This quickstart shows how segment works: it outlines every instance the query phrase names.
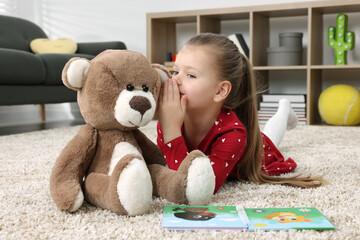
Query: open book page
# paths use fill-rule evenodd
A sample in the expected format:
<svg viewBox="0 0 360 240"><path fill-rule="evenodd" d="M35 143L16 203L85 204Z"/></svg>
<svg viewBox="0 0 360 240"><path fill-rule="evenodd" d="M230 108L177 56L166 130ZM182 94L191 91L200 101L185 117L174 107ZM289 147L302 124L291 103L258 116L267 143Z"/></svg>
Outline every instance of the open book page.
<svg viewBox="0 0 360 240"><path fill-rule="evenodd" d="M253 228L255 229L270 230L279 230L298 229L329 230L334 229L334 227L328 219L320 212L316 208L308 207L303 207L301 208L246 208L245 210Z"/></svg>
<svg viewBox="0 0 360 240"><path fill-rule="evenodd" d="M198 229L221 230L243 230L247 229L247 224L243 222L243 219L239 217L238 213L235 206L165 206L162 224L162 229L181 230L193 230Z"/></svg>

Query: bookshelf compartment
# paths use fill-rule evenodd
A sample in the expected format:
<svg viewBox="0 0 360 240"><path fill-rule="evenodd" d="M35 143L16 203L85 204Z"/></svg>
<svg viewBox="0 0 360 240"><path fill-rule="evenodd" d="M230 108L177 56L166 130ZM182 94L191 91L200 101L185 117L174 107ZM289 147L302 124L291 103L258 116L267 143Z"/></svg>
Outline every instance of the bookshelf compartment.
<svg viewBox="0 0 360 240"><path fill-rule="evenodd" d="M279 39L279 34L284 33L299 32L303 34L302 39L302 44L301 63L298 65L293 65L296 66L303 65L307 65L307 57L308 35L308 24L307 17L301 16L296 16L294 17L281 17L271 18L269 24L270 24L269 41L269 47L276 47L280 46ZM264 57L268 57L267 55ZM267 65L269 65L268 63L267 61Z"/></svg>
<svg viewBox="0 0 360 240"><path fill-rule="evenodd" d="M313 124L322 123L322 121L318 111L318 100L320 95L322 91L329 87L333 85L340 84L344 84L352 86L360 89L360 66L354 66L350 68L338 66L337 67L327 66L322 66L310 70L310 76L308 80L308 88L312 89L308 93L307 100L308 114L312 117L308 119L309 124Z"/></svg>
<svg viewBox="0 0 360 240"><path fill-rule="evenodd" d="M356 37L360 35L360 25L358 24L360 21L360 12L357 11L359 7L356 4L353 9L348 6L340 6L336 8L332 7L315 8L311 10L313 29L311 58L311 65L335 65L335 61L334 50L328 46L327 39L327 35L328 27L332 26L336 27L336 18L338 14L342 13L348 15L348 30L355 32L355 48L347 52L348 65L356 65L360 64L360 58L358 57L358 53L356 53L356 49L360 44L360 39Z"/></svg>
<svg viewBox="0 0 360 240"><path fill-rule="evenodd" d="M227 35L227 36L232 34L241 33L243 36L249 48L250 48L250 36L249 23L249 19L245 19L241 20L230 20L222 21L221 24L221 30L220 34Z"/></svg>
<svg viewBox="0 0 360 240"><path fill-rule="evenodd" d="M261 15L268 18L281 17L287 17L302 16L306 16L308 13L308 8L306 7L296 7L296 6L292 4L283 5L283 6L279 8L276 8L276 5L271 6L267 6L267 9L265 10L254 10L254 14Z"/></svg>
<svg viewBox="0 0 360 240"><path fill-rule="evenodd" d="M355 33L355 48L347 52L347 64L349 65L360 64L360 59L359 55L356 51L360 45L360 27L358 23L360 22L360 13L345 13L348 17L348 26L347 30ZM339 12L335 14L324 14L323 17L323 45L322 43L323 49L323 58L322 65L335 65L335 60L334 49L329 47L327 41L327 31L329 26L333 26L336 27L336 18L338 14L344 12Z"/></svg>
<svg viewBox="0 0 360 240"><path fill-rule="evenodd" d="M198 34L197 24L195 23L178 23L180 24L176 24L176 46L175 51L171 51L174 53L177 53L184 44L192 37Z"/></svg>
<svg viewBox="0 0 360 240"><path fill-rule="evenodd" d="M306 94L307 92L307 85L306 81L307 75L307 71L305 70L294 70L288 71L280 70L276 70L274 71L270 71L269 74L269 93L277 93L284 94L288 93L295 94ZM286 83L291 82L291 87Z"/></svg>
<svg viewBox="0 0 360 240"><path fill-rule="evenodd" d="M168 17L160 18L148 19L148 33L147 42L153 43L149 49L148 47L148 55L151 56L149 60L154 63L162 63L166 61L166 54L169 52L176 53L178 46L177 42L178 42L177 32L180 29L187 29L188 32L192 32L189 34L196 34L196 28L197 16L183 16L185 17L177 16L172 17ZM188 30L191 25L195 26L195 31ZM160 42L163 44L154 44Z"/></svg>
<svg viewBox="0 0 360 240"><path fill-rule="evenodd" d="M234 28L235 30L239 27L247 25L247 32L248 30L250 14L248 13L242 13L228 14L224 13L226 14L216 14L204 15L200 15L199 19L200 23L199 33L204 32L223 33L225 28L228 28L228 26L232 26L229 28ZM239 23L239 26L236 26L236 23ZM241 23L245 21L245 24Z"/></svg>
<svg viewBox="0 0 360 240"><path fill-rule="evenodd" d="M262 90L266 90L267 93L274 94L272 93L282 94L291 93L306 94L307 90L306 85L307 73L306 69L300 69L284 70L282 69L278 70L255 70L255 75L259 82L262 87ZM290 82L296 86L292 89L285 83ZM274 86L268 86L266 85L273 85Z"/></svg>
<svg viewBox="0 0 360 240"><path fill-rule="evenodd" d="M308 12L306 8L302 8L300 9L292 9L269 11L257 11L253 12L252 19L252 40L253 46L250 48L254 51L252 55L253 59L252 64L255 66L267 66L268 62L267 47L279 47L279 33L290 32L303 32L302 43L303 50L302 53L302 65L306 65L307 61L307 16Z"/></svg>
<svg viewBox="0 0 360 240"><path fill-rule="evenodd" d="M322 90L324 90L332 85L339 84L343 84L350 85L359 89L360 89L360 67L356 68L348 69L322 69Z"/></svg>

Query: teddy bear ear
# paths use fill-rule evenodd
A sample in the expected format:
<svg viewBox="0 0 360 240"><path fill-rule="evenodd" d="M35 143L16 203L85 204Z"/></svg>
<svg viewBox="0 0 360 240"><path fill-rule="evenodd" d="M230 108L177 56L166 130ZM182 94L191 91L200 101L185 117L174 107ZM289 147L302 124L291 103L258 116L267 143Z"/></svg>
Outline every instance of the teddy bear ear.
<svg viewBox="0 0 360 240"><path fill-rule="evenodd" d="M169 79L170 77L171 79L171 75L169 71L163 66L159 64L152 64L152 66L158 73L162 82L162 83Z"/></svg>
<svg viewBox="0 0 360 240"><path fill-rule="evenodd" d="M85 80L90 67L90 61L84 58L71 58L66 64L63 70L62 74L62 78L64 85L71 89L78 91L80 91L83 85L84 81Z"/></svg>

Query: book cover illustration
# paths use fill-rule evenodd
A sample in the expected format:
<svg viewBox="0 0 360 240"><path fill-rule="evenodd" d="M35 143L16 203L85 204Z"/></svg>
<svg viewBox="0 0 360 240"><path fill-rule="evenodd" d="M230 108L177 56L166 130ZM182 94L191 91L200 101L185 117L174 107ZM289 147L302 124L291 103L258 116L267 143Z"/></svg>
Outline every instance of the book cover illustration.
<svg viewBox="0 0 360 240"><path fill-rule="evenodd" d="M247 229L247 226L244 222L239 216L235 206L164 206L164 212L162 222L162 228L172 230L198 230L202 229L223 230L229 229L236 230Z"/></svg>
<svg viewBox="0 0 360 240"><path fill-rule="evenodd" d="M322 230L330 230L335 228L328 219L320 212L316 208L310 207L304 207L302 208L245 208L245 211L251 224L254 229L271 230L279 230L296 229L301 230L305 229Z"/></svg>
<svg viewBox="0 0 360 240"><path fill-rule="evenodd" d="M272 230L306 229L321 230L331 230L335 228L325 216L315 208L255 208L243 208L240 206L165 206L162 223L162 228L170 230L199 230L203 229L208 230L238 230L253 231L259 229L267 231Z"/></svg>

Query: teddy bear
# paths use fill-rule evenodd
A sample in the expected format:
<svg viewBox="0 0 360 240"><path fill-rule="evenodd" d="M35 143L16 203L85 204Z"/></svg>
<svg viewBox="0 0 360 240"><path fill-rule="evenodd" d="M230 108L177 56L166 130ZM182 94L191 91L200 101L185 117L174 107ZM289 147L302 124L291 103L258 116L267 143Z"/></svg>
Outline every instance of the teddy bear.
<svg viewBox="0 0 360 240"><path fill-rule="evenodd" d="M197 150L190 152L184 160L177 171L169 169L159 148L138 129L152 120L156 111L156 106L160 93L162 81L168 79L170 75L165 68L157 64L151 64L142 54L127 50L105 50L90 61L83 58L72 58L66 64L62 73L62 78L64 85L73 90L77 91L77 99L80 111L86 124L82 126L74 137L64 148L55 162L50 178L50 193L58 209L67 212L73 212L79 209L85 200L92 205L115 212L120 215L127 215L132 216L148 213L153 197L161 197L178 204L204 205L211 199L215 186L215 178L209 158Z"/></svg>

